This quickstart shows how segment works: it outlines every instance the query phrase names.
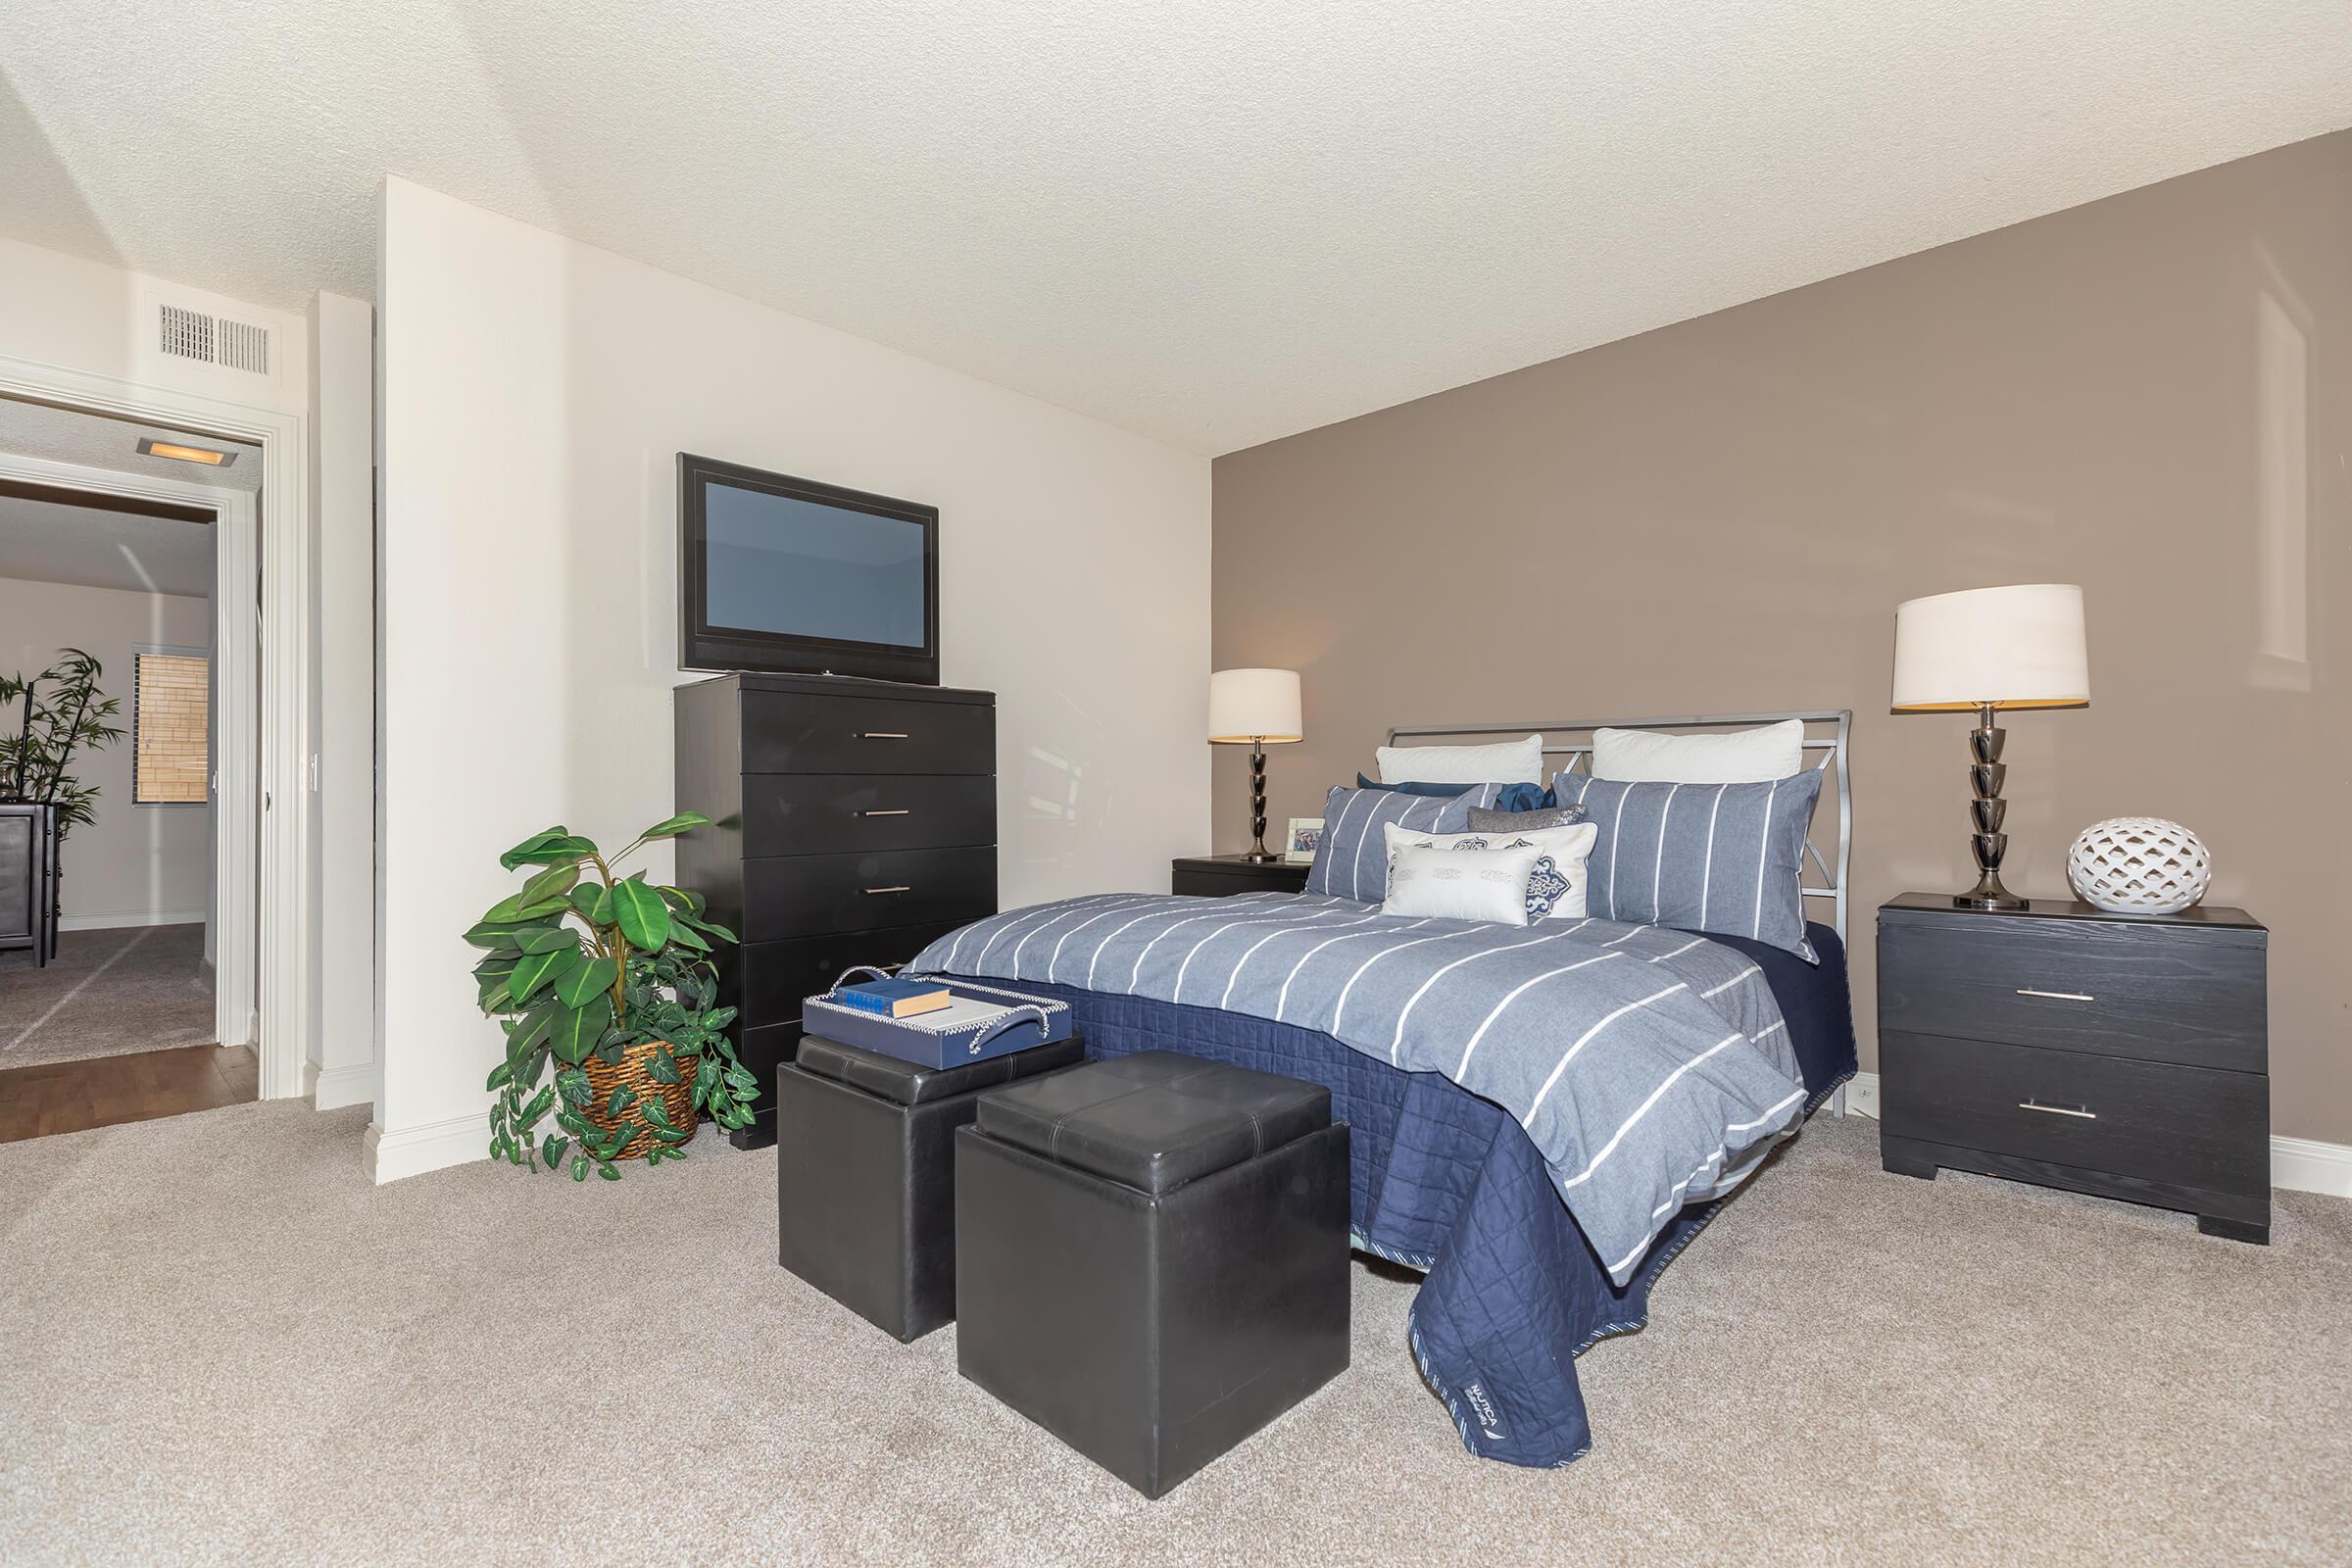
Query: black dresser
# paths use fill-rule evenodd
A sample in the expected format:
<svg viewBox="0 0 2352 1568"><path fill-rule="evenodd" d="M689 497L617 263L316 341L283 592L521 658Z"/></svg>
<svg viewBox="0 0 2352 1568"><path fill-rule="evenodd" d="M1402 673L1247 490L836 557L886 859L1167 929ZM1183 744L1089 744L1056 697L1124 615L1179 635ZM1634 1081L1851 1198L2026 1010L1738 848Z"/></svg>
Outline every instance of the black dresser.
<svg viewBox="0 0 2352 1568"><path fill-rule="evenodd" d="M1905 894L1879 910L1879 989L1883 1165L1888 1170L1932 1179L1939 1166L1969 1170L2193 1212L2203 1232L2256 1243L2268 1241L2270 1091L2267 1070L2267 929L2237 908L2198 906L2174 915L2112 914L2066 901L2038 901L2029 912L1955 910L1947 895Z"/></svg>
<svg viewBox="0 0 2352 1568"><path fill-rule="evenodd" d="M740 1057L764 1085L755 1124L733 1136L745 1148L774 1141L774 1071L798 1048L802 999L827 988L853 964L904 964L934 938L997 909L995 699L993 693L823 677L743 674L684 685L674 692L677 808L704 811L716 824L679 840L677 882L706 896L713 917L740 935L741 949L719 955L722 1004L741 1008L735 1027Z"/></svg>

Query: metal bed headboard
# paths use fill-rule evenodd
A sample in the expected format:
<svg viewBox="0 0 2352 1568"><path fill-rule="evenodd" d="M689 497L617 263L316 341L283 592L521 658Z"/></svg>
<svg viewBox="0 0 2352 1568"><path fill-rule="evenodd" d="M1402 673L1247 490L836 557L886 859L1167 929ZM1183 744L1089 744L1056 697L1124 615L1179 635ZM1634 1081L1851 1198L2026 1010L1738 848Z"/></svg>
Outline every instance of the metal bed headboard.
<svg viewBox="0 0 2352 1568"><path fill-rule="evenodd" d="M1807 725L1803 749L1825 753L1816 768L1834 770L1838 803L1837 845L1834 870L1811 834L1805 851L1823 883L1801 887L1805 898L1827 898L1833 902L1834 923L1841 944L1846 943L1851 831L1849 750L1852 710L1838 710L1601 720L1399 726L1389 730L1387 745L1439 743L1471 737L1523 736L1534 731L1544 735L1544 755L1567 759L1560 771L1571 771L1581 759L1589 772L1592 731L1601 728L1676 731L1736 728L1797 720ZM1814 726L1831 726L1832 734L1815 735ZM1574 742L1557 740L1562 735L1586 737Z"/></svg>

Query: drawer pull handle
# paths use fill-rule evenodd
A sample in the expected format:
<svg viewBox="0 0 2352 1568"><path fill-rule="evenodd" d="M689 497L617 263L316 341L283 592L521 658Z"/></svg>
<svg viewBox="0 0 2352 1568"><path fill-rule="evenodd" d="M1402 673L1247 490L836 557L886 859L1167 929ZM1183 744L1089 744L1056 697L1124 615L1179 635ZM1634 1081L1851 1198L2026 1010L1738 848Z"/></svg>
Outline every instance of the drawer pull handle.
<svg viewBox="0 0 2352 1568"><path fill-rule="evenodd" d="M2097 1113L2083 1106L2074 1106L2047 1104L2032 1099L2019 1102L2019 1108L2034 1111L2085 1119L2097 1119Z"/></svg>
<svg viewBox="0 0 2352 1568"><path fill-rule="evenodd" d="M910 808L889 808L887 809L868 809L860 810L857 814L861 817L873 817L902 816L910 814Z"/></svg>
<svg viewBox="0 0 2352 1568"><path fill-rule="evenodd" d="M2066 992L2029 988L2016 988L2016 994L2022 996L2088 1003L2095 1000L2092 995L2079 992Z"/></svg>
<svg viewBox="0 0 2352 1568"><path fill-rule="evenodd" d="M860 732L858 738L866 739L906 739L910 736L906 732Z"/></svg>
<svg viewBox="0 0 2352 1568"><path fill-rule="evenodd" d="M895 885L897 886L871 887L863 889L864 893L870 895L883 895L906 893L913 890L907 885Z"/></svg>

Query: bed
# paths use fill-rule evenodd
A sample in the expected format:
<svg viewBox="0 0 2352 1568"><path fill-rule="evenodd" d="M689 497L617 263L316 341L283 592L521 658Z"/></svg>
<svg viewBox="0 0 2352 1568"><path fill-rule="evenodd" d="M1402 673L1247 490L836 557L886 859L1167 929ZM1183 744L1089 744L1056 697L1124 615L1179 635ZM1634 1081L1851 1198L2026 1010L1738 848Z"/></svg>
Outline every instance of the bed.
<svg viewBox="0 0 2352 1568"><path fill-rule="evenodd" d="M1569 1464L1592 1445L1574 1359L1600 1339L1642 1326L1656 1277L1807 1115L1836 1098L1856 1067L1845 958L1849 712L1813 712L1616 721L1399 727L1389 742L1426 744L1542 731L1548 769L1576 766L1598 726L1690 732L1803 719L1806 754L1836 786L1834 821L1817 809L1799 871L1806 903L1829 916L1806 923L1815 962L1763 941L1597 919L1561 922L1557 931L1384 916L1377 906L1326 895L1256 893L1222 900L1115 893L1008 910L939 939L906 971L1011 983L1069 1003L1095 1057L1165 1049L1322 1083L1352 1129L1352 1231L1359 1250L1424 1275L1408 1316L1411 1352L1474 1455L1532 1467Z"/></svg>

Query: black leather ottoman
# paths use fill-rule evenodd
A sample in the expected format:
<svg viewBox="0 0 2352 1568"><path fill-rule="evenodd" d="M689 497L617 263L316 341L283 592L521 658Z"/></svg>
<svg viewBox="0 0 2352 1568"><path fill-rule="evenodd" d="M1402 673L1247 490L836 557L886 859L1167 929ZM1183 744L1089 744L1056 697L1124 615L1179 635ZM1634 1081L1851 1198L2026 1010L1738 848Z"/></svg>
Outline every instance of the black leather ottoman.
<svg viewBox="0 0 2352 1568"><path fill-rule="evenodd" d="M819 1037L804 1037L795 1061L779 1067L777 1101L780 1262L785 1267L905 1343L952 1321L956 1314L953 1135L974 1118L980 1091L1073 1065L1083 1058L1083 1041L1074 1039L937 1071Z"/></svg>
<svg viewBox="0 0 2352 1568"><path fill-rule="evenodd" d="M1347 1368L1349 1352L1348 1127L1332 1123L1326 1088L1156 1051L1102 1062L982 1094L977 1120L956 1135L957 1348L960 1372L1150 1497L1158 1497Z"/></svg>

